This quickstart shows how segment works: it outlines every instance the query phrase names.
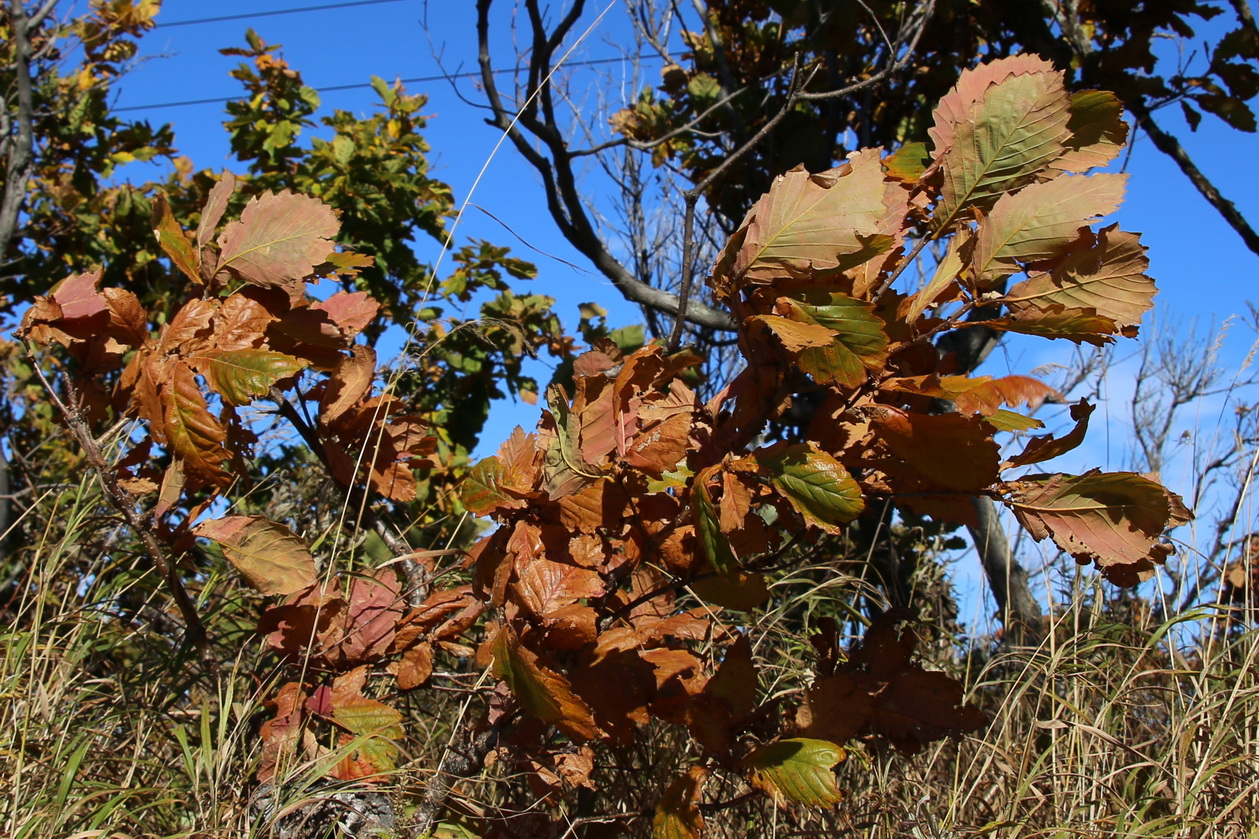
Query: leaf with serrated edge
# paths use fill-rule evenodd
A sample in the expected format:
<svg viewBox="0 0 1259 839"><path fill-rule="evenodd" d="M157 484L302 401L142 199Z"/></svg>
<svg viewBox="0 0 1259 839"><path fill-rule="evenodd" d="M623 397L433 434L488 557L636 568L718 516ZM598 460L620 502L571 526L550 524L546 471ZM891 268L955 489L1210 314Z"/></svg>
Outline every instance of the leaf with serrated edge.
<svg viewBox="0 0 1259 839"><path fill-rule="evenodd" d="M1157 289L1152 279L1145 275L1149 262L1138 235L1118 230L1114 225L1099 230L1093 247L1073 251L1049 273L1039 274L1013 286L1003 299L1013 318L1034 320L1046 309L1057 306L1067 309L1093 309L1098 316L1110 318L1120 327L1136 325L1152 306Z"/></svg>
<svg viewBox="0 0 1259 839"><path fill-rule="evenodd" d="M257 397L265 396L276 382L298 372L308 366L306 361L282 353L259 349L244 349L210 355L204 355L192 361L200 361L210 387L222 396L227 403L238 406L248 405Z"/></svg>
<svg viewBox="0 0 1259 839"><path fill-rule="evenodd" d="M292 290L300 287L301 282L333 249L333 238L337 235L340 225L332 209L315 198L285 191L253 197L242 213L240 220L229 224L218 240L221 250L215 273L228 270L250 283L265 287L278 287Z"/></svg>
<svg viewBox="0 0 1259 839"><path fill-rule="evenodd" d="M860 487L841 463L807 442L778 449L771 448L757 453L757 461L769 470L773 485L809 523L830 532L839 532L839 526L856 518L865 507Z"/></svg>
<svg viewBox="0 0 1259 839"><path fill-rule="evenodd" d="M754 206L742 224L746 235L732 239L732 245L741 240L741 246L734 260L731 279L756 282L773 280L785 276L812 276L849 267L843 256L863 250L862 238L878 233L878 224L885 212L883 173L877 149L863 151L839 169L812 175L800 165L776 179L770 189Z"/></svg>
<svg viewBox="0 0 1259 839"><path fill-rule="evenodd" d="M742 767L752 771L752 783L768 794L778 803L785 801L811 806L831 806L841 799L832 768L844 758L845 752L841 747L828 741L803 738L794 738L777 741L758 748L740 762Z"/></svg>
<svg viewBox="0 0 1259 839"><path fill-rule="evenodd" d="M317 574L313 558L303 542L286 527L259 516L231 516L201 523L194 530L194 534L218 542L231 563L243 574L250 585L265 595L289 595L311 587L317 582Z"/></svg>
<svg viewBox="0 0 1259 839"><path fill-rule="evenodd" d="M1020 522L1038 542L1050 536L1064 551L1079 559L1094 560L1100 567L1139 563L1149 560L1159 538L1171 523L1177 509L1184 506L1158 483L1141 475L1126 472L1108 473L1094 470L1079 476L1055 475L1012 482L1007 502Z"/></svg>
<svg viewBox="0 0 1259 839"><path fill-rule="evenodd" d="M1041 262L1058 256L1079 237L1079 231L1094 218L1113 213L1122 201L1127 175L1104 173L1088 177L1064 175L1048 182L1029 185L1015 194L1003 196L980 226L972 260L974 275L980 282L1021 271L1024 264Z"/></svg>
<svg viewBox="0 0 1259 839"><path fill-rule="evenodd" d="M934 153L943 175L941 198L933 214L932 227L936 231L946 228L969 206L985 210L1002 195L1026 184L1049 163L1060 156L1068 137L1069 102L1060 73L1050 70L1043 60L1019 55L1014 60L1026 62L1030 72L1011 75L987 87L958 122L938 123L930 133L937 144ZM976 81L964 75L959 81L958 88ZM939 121L944 105L935 111Z"/></svg>

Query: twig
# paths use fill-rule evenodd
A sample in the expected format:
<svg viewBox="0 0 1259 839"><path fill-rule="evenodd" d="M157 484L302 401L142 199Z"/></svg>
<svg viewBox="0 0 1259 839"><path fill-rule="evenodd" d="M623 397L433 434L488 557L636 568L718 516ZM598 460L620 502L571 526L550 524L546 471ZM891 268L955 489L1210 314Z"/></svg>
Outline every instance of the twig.
<svg viewBox="0 0 1259 839"><path fill-rule="evenodd" d="M28 361L69 429L84 451L91 467L100 480L107 501L121 516L143 545L146 553L164 581L184 620L186 637L198 652L203 662L217 670L218 665L209 642L204 625L178 574L176 565L167 558L165 550L154 534L153 528L136 513L131 496L119 485L116 475L106 459L78 409L69 407L61 399L45 376L31 347L23 341ZM73 402L73 391L67 381L67 390Z"/></svg>

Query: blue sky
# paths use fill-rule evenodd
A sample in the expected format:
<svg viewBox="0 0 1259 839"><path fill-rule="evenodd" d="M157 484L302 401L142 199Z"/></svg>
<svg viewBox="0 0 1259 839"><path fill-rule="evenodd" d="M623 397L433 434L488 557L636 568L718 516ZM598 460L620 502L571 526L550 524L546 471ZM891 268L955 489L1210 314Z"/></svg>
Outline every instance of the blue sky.
<svg viewBox="0 0 1259 839"><path fill-rule="evenodd" d="M423 3L419 0L394 0L268 16L261 12L327 5L319 0L224 0L214 3L166 0L158 28L141 41L142 65L122 80L116 104L132 116L174 125L178 148L200 168L231 167L221 102L241 90L227 74L241 59L217 54L220 47L242 45L245 28L251 26L268 42L284 44L284 56L322 96L324 108L369 113L374 98L366 83L373 73L388 80L436 77L445 72L476 73L475 5L472 1ZM501 135L483 122L483 113L458 97L448 82L436 80L408 83L408 90L429 95L427 139L432 147L433 174L451 184L459 201L470 196L511 230L472 207L461 222L461 237L480 237L511 246L516 255L536 261L541 273L530 289L556 296L558 311L569 325L576 323L578 302L596 301L611 309L613 326L637 321L637 313L565 243L546 214L542 192L532 172L508 145L497 148ZM1259 279L1259 261L1168 159L1139 134L1125 165L1130 176L1127 201L1114 218L1125 229L1141 232L1159 288L1154 319L1166 329L1211 331L1232 315L1245 314ZM1163 126L1177 135L1199 166L1252 222L1259 223L1259 178L1255 174L1259 138L1234 131L1208 114L1195 134L1189 131L1176 107L1156 114ZM1131 466L1126 414L1136 345L1122 346L1081 459L1116 470ZM1058 342L1016 341L994 355L989 373L1027 373L1041 365L1068 362L1071 348ZM580 60L619 56L628 26L620 0L595 3L587 21L606 9L608 13L572 57ZM514 424L532 428L537 409L510 403L495 412L479 453L490 454ZM1224 370L1238 370L1250 349L1254 336L1239 322L1220 348ZM496 61L500 68L511 68L510 0L500 0ZM1212 436L1224 409L1217 403L1195 418L1191 433ZM248 19L182 25L178 22L248 14ZM216 103L174 107L159 104L212 98ZM473 80L459 82L470 99L477 100ZM617 79L618 67L603 67L598 71ZM1186 477L1182 475L1166 474L1173 488Z"/></svg>

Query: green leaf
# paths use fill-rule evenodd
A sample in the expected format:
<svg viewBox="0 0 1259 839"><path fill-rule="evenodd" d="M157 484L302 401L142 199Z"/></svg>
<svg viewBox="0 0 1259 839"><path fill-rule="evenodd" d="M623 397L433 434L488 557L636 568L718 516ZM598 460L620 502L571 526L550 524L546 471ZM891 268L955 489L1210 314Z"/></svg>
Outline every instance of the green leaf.
<svg viewBox="0 0 1259 839"><path fill-rule="evenodd" d="M861 513L865 505L860 487L842 464L810 443L770 448L756 454L757 461L770 472L770 479L774 486L804 518L807 523L831 532L839 532L839 525L852 521Z"/></svg>
<svg viewBox="0 0 1259 839"><path fill-rule="evenodd" d="M1044 424L1041 420L1031 417L1004 408L984 417L984 421L999 431L1015 432L1043 428Z"/></svg>
<svg viewBox="0 0 1259 839"><path fill-rule="evenodd" d="M846 756L843 748L829 741L803 738L794 738L774 742L756 749L741 761L741 766L752 771L752 783L780 803L784 800L810 806L831 806L842 800L832 768Z"/></svg>
<svg viewBox="0 0 1259 839"><path fill-rule="evenodd" d="M786 299L785 305L792 319L824 327L836 333L830 346L803 349L796 360L801 369L813 376L820 383L856 388L867 380L867 369L877 369L887 362L888 337L883 329L883 321L875 315L873 304L824 287L806 290L795 299Z"/></svg>
<svg viewBox="0 0 1259 839"><path fill-rule="evenodd" d="M943 173L941 196L933 214L932 229L938 231L950 226L964 208L975 207L985 210L1004 194L1030 182L1039 171L1061 156L1070 134L1068 127L1070 101L1063 86L1062 75L1040 58L1020 55L964 72L953 91L942 99L935 112L935 126L929 132L935 143L934 155Z"/></svg>
<svg viewBox="0 0 1259 839"><path fill-rule="evenodd" d="M499 490L507 471L501 461L494 455L480 460L469 472L460 489L460 494L463 505L474 515L487 515L500 506L512 503L515 499Z"/></svg>
<svg viewBox="0 0 1259 839"><path fill-rule="evenodd" d="M686 773L673 779L665 791L653 817L653 839L698 839L702 834L705 824L697 805L709 770L701 766L692 766Z"/></svg>
<svg viewBox="0 0 1259 839"><path fill-rule="evenodd" d="M931 307L950 284L959 277L965 265L962 255L963 249L971 243L972 239L969 229L960 233L951 240L947 251L938 264L931 280L911 298L904 314L904 320L908 323L915 321L925 309Z"/></svg>
<svg viewBox="0 0 1259 839"><path fill-rule="evenodd" d="M165 195L159 191L154 197L152 220L154 235L162 250L182 273L196 284L201 285L202 281L199 271L197 254L181 228L175 220Z"/></svg>
<svg viewBox="0 0 1259 839"><path fill-rule="evenodd" d="M882 162L889 176L897 180L909 183L918 182L930 162L930 156L925 143L915 141L903 144L898 150L884 158Z"/></svg>
<svg viewBox="0 0 1259 839"><path fill-rule="evenodd" d="M723 576L737 575L739 570L738 562L728 541L720 528L718 515L706 485L711 476L719 470L719 465L702 470L695 478L692 488L692 500L696 521L696 531L705 554L716 571Z"/></svg>
<svg viewBox="0 0 1259 839"><path fill-rule="evenodd" d="M242 406L250 404L256 397L266 396L270 388L279 380L293 375L306 367L308 363L304 360L282 353L259 349L243 349L209 356L201 356L191 360L203 369L210 387L224 398L231 405Z"/></svg>
<svg viewBox="0 0 1259 839"><path fill-rule="evenodd" d="M201 523L193 530L196 535L217 542L230 562L242 573L251 586L266 595L289 595L311 587L318 581L313 557L303 542L286 527L259 516L230 516Z"/></svg>

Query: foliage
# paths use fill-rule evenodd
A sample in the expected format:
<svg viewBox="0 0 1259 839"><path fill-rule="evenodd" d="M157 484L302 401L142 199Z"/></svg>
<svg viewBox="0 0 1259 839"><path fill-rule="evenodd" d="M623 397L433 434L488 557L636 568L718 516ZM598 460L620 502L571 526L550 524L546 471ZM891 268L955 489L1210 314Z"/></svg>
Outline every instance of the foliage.
<svg viewBox="0 0 1259 839"><path fill-rule="evenodd" d="M789 170L754 204L719 256L708 282L735 322L744 366L722 392L704 403L685 378L698 359L653 345L628 352L605 339L574 361L570 383L553 382L536 434L518 430L463 482L462 506L497 523L460 561L438 571L434 552L394 552L392 562L327 564L290 528L256 515L218 515L217 499L237 492L257 436L240 411L261 400L273 401L356 507L414 500L421 475L450 474L425 419L389 390L377 393L375 353L354 339L368 329L380 305L363 290L316 300L307 288L322 276L357 282L366 261L336 248L339 220L319 199L286 191L257 194L214 236L236 188L228 175L209 191L195 233L186 233L156 200L155 239L195 292L164 319L128 290L101 285L100 273L75 274L35 301L19 333L27 342L66 349L64 417L91 453L90 418L113 408L142 427L104 482L121 514L141 503L163 546L148 548L155 565L209 539L262 595L284 598L264 609L259 626L270 647L292 663L263 729L259 779L280 784L305 763L338 780L381 781L397 767L402 714L384 695L433 688L438 659L493 675L479 724L465 732L464 750L521 770L542 797L557 799L575 787L598 787L595 751L630 751L654 726L675 726L684 744L654 821L660 836L694 835L704 822L696 808L707 785L741 779L779 804L833 805L840 795L832 769L855 740L885 740L908 752L985 725L955 679L913 661L918 639L899 610L885 613L845 655L834 623L816 625L812 683L766 689L767 665L747 615L773 596L767 583L799 564L798 544L851 523L867 505L894 503L947 524L970 521L977 495L1003 502L1041 538L1126 585L1147 576L1171 551L1164 534L1190 516L1178 497L1139 473L1010 474L1079 445L1089 410L1080 403L1078 433L1029 439L1022 454L1002 461L997 435L1021 422L1013 407L1042 400L1051 389L1028 377L971 377L934 349L937 335L980 326L1099 344L1132 334L1154 291L1137 237L1091 224L1119 206L1123 177L1083 173L1115 156L1119 112L1067 93L1061 74L1040 58L1018 55L966 72L935 108L931 156L917 168L870 148L825 173ZM950 256L925 288L907 295L895 283L930 241L948 242ZM799 442L766 442L766 424L805 397L821 405ZM418 807L422 834L440 817L441 785ZM978 322L967 314L1008 295L1009 313ZM179 575L167 574L172 595L183 604ZM150 453L159 446L170 459L161 469Z"/></svg>

